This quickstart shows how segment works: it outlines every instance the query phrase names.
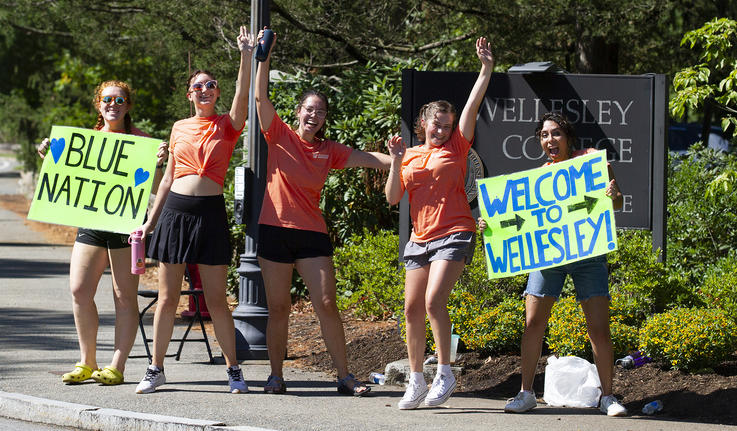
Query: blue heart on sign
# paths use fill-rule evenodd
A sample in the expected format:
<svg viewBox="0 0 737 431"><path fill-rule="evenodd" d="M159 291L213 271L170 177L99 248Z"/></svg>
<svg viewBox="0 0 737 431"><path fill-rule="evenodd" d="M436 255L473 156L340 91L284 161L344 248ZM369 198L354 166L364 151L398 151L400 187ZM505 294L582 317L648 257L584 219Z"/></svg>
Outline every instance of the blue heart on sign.
<svg viewBox="0 0 737 431"><path fill-rule="evenodd" d="M134 176L134 180L135 186L137 186L147 181L150 175L149 171L145 171L141 168L138 168L135 172Z"/></svg>
<svg viewBox="0 0 737 431"><path fill-rule="evenodd" d="M61 138L57 139L55 138L51 140L50 149L53 157L54 163L57 163L61 156L65 148L65 139Z"/></svg>

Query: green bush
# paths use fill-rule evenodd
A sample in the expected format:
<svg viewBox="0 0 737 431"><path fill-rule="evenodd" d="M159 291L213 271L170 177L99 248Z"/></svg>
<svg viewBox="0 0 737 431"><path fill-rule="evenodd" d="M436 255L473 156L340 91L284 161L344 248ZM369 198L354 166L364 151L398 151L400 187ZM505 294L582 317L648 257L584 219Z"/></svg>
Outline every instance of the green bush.
<svg viewBox="0 0 737 431"><path fill-rule="evenodd" d="M682 160L670 159L668 176L668 241L667 262L669 271L676 273L683 273L691 278L690 285L695 286L699 285L708 267L737 247L737 214L734 210L737 206L737 193L716 193L706 197L709 184L724 171L737 169L737 156L714 151L696 145L691 152Z"/></svg>
<svg viewBox="0 0 737 431"><path fill-rule="evenodd" d="M552 310L546 339L548 346L552 352L563 356L572 355L582 357L590 360L593 358L590 342L587 331L585 316L579 303L572 297L565 297L556 302ZM610 329L613 348L615 355L623 355L636 348L638 332L637 326L632 325L638 320L632 314L632 309L627 306L625 301L615 295L610 304Z"/></svg>
<svg viewBox="0 0 737 431"><path fill-rule="evenodd" d="M353 308L360 317L380 319L401 315L403 308L404 268L398 262L398 235L385 231L374 234L364 230L363 235L355 235L349 239L343 247L336 248L334 256L336 271L338 295L338 305L340 309Z"/></svg>
<svg viewBox="0 0 737 431"><path fill-rule="evenodd" d="M455 326L455 333L459 335L464 344L468 349L485 353L496 353L519 352L525 322L524 311L525 313L524 301L520 299L507 298L492 308L484 307L468 292L459 292L458 297L462 299L459 306L452 310L451 318Z"/></svg>
<svg viewBox="0 0 737 431"><path fill-rule="evenodd" d="M609 269L610 291L619 295L621 300L627 303L637 316L637 320L642 321L648 316L656 312L661 312L675 305L692 305L697 299L694 294L688 286L687 280L680 271L671 270L663 263L658 261L658 252L652 250L651 234L647 231L620 231L618 233L618 250L608 254Z"/></svg>
<svg viewBox="0 0 737 431"><path fill-rule="evenodd" d="M733 251L726 257L721 259L708 269L705 276L704 281L699 291L705 304L712 308L718 308L723 310L737 322L737 252Z"/></svg>
<svg viewBox="0 0 737 431"><path fill-rule="evenodd" d="M723 310L717 309L693 308L677 308L653 316L646 321L639 333L640 350L652 358L669 363L673 369L681 369L696 370L714 366L731 355L737 348L737 325Z"/></svg>

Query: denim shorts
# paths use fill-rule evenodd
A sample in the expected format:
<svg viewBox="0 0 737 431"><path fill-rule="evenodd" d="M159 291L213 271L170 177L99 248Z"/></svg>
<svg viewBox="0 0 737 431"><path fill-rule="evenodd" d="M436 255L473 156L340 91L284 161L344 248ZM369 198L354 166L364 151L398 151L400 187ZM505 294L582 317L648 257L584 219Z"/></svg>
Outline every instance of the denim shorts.
<svg viewBox="0 0 737 431"><path fill-rule="evenodd" d="M467 264L471 263L474 253L476 232L464 231L450 234L441 238L423 243L418 243L410 241L406 244L404 251L403 258L406 270L418 269L429 264L430 262L440 260L459 261L463 261Z"/></svg>
<svg viewBox="0 0 737 431"><path fill-rule="evenodd" d="M608 273L606 254L574 262L561 266L530 273L526 289L524 293L539 297L552 296L556 298L560 296L567 274L571 275L576 292L576 300L581 301L598 296L605 296L610 298L609 292Z"/></svg>

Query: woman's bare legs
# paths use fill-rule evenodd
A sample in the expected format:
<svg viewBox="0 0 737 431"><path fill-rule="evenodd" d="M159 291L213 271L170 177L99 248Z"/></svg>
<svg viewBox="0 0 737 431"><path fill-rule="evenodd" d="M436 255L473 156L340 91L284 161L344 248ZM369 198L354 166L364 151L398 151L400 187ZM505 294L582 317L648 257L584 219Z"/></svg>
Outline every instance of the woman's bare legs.
<svg viewBox="0 0 737 431"><path fill-rule="evenodd" d="M80 361L94 370L98 368L96 357L96 345L99 320L98 313L94 298L100 279L109 262L106 248L75 242L73 246L70 262L70 290L73 301L73 312L80 350Z"/></svg>
<svg viewBox="0 0 737 431"><path fill-rule="evenodd" d="M138 310L137 293L139 281L139 276L131 273L131 253L129 248L109 249L108 253L113 281L113 291L116 317L115 322L115 331L114 352L110 365L122 373L124 372L126 361L134 343L138 328Z"/></svg>
<svg viewBox="0 0 737 431"><path fill-rule="evenodd" d="M550 314L556 299L555 297L539 297L528 294L525 299L526 319L525 324L525 328L521 344L521 362L522 390L532 392L534 379L538 361L541 355L543 338Z"/></svg>
<svg viewBox="0 0 737 431"><path fill-rule="evenodd" d="M602 391L602 396L612 395L613 367L613 348L610 334L609 317L609 298L605 296L596 296L580 302L585 315L587 323L587 330L591 341L595 364L599 375Z"/></svg>
<svg viewBox="0 0 737 431"><path fill-rule="evenodd" d="M185 269L185 264L179 264L159 263L159 278L158 299L154 316L154 332L153 339L154 347L152 355L152 364L156 366L160 369L163 369L164 360L172 334L176 312L181 294L182 282Z"/></svg>
<svg viewBox="0 0 737 431"><path fill-rule="evenodd" d="M211 265L197 264L203 284L203 289L207 308L211 316L214 327L216 337L223 353L227 367L238 365L236 354L235 339L235 331L233 317L227 302L227 295L226 291L227 281L227 265Z"/></svg>
<svg viewBox="0 0 737 431"><path fill-rule="evenodd" d="M283 378L283 361L286 355L288 332L289 314L291 310L291 298L290 289L294 264L277 262L258 257L259 265L261 269L264 282L269 314L266 333L267 347L272 375Z"/></svg>

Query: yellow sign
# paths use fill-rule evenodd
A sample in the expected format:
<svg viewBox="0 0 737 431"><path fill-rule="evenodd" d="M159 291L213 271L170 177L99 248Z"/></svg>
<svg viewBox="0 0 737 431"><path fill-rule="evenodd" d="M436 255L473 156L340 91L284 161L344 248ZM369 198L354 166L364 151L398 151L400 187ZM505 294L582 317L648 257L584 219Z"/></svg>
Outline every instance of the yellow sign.
<svg viewBox="0 0 737 431"><path fill-rule="evenodd" d="M157 160L156 153L161 140L131 135L60 126L52 126L50 138L50 148L44 160L27 219L127 234L143 223L151 190Z"/></svg>
<svg viewBox="0 0 737 431"><path fill-rule="evenodd" d="M485 179L477 180L480 213L487 223L487 228L483 233L488 273L489 278L502 278L557 266L607 253L617 249L616 231L612 200L604 194L609 181L606 152L602 150L539 168Z"/></svg>

